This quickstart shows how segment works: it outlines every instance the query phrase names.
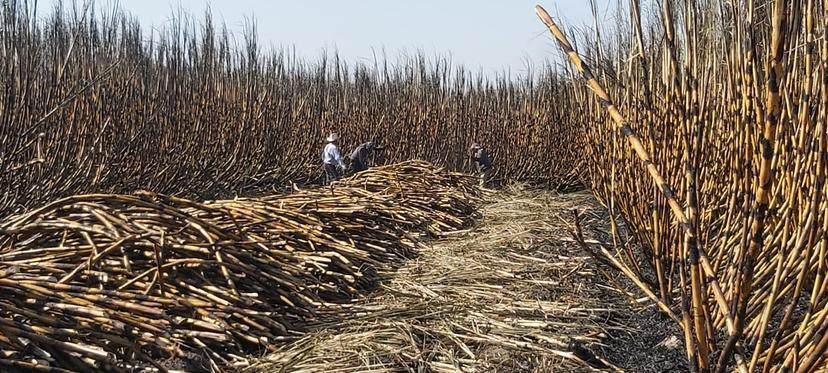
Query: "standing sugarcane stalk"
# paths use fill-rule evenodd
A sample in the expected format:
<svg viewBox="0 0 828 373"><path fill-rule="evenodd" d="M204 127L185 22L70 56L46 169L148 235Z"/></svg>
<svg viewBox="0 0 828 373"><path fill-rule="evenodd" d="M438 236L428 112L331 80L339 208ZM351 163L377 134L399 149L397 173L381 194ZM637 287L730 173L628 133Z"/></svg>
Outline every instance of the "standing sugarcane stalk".
<svg viewBox="0 0 828 373"><path fill-rule="evenodd" d="M688 346L706 340L712 357L719 359L710 369L727 370L734 366L740 370L823 369L824 357L810 358L823 352L824 324L828 317L826 275L825 206L825 155L820 138L826 131L823 89L825 69L826 54L822 22L808 22L809 15L823 20L828 8L824 2L800 0L784 2L786 25L782 27L782 74L776 73L774 27L778 27L778 3L746 0L743 6L729 2L704 3L684 0L682 17L684 38L673 37L674 44L665 48L673 19L664 15L650 26L649 50L653 63L641 67L655 72L643 77L633 73L632 64L639 61L633 29L630 37L600 48L604 60L631 60L631 70L606 63L601 75L606 77L605 93L629 101L630 116L624 118L647 129L650 162L660 165L663 179L683 178L676 192L687 196L685 215L696 233L700 268L700 313L693 308L692 266L681 262L690 258L691 246L682 244L683 234L669 228L665 206L675 211L668 203L658 204L662 191L654 204L642 203L650 182L641 179L636 168L617 167L638 151L605 146L619 134L617 124L610 131L597 107L609 105L601 96L591 100L580 86L571 87L571 119L586 136L576 144L586 159L577 162L588 184L601 202L619 212L631 234L643 244L641 254L615 253L621 264L648 288L659 289L657 297L686 295L688 317L682 317ZM774 153L769 168L754 139L769 140L765 133L772 99L778 102L775 133L770 148ZM658 264L663 244L666 262L664 287L637 269L638 262ZM762 222L762 248L754 245L758 225L755 215L760 187L766 190L768 210ZM778 97L774 99L766 83L772 77L777 80ZM642 107L641 92L652 91L655 101ZM773 171L770 185L763 185L762 165ZM598 49L590 39L586 59L595 58ZM661 2L661 14L677 2ZM728 332L722 340L716 341L717 328ZM699 360L698 346L693 346L691 361ZM672 55L684 63L675 70Z"/></svg>
<svg viewBox="0 0 828 373"><path fill-rule="evenodd" d="M636 154L643 163L659 190L661 190L676 218L683 229L688 248L688 252L691 268L691 282L694 308L701 310L701 297L707 295L702 293L701 280L697 275L701 273L699 267L699 253L696 244L695 228L691 224L675 197L671 187L667 183L651 160L649 154L638 138L632 131L622 115L615 106L607 93L578 54L573 49L566 37L561 31L543 7L539 5L534 8L543 23L547 26L575 67L582 75L584 79L609 113L621 135L625 137ZM715 278L715 274L711 274L711 285L718 288L718 283ZM726 315L728 314L726 304L720 304L720 307ZM699 365L701 369L706 369L706 362Z"/></svg>
<svg viewBox="0 0 828 373"><path fill-rule="evenodd" d="M753 222L751 226L750 244L743 262L743 278L741 282L739 305L737 311L736 333L733 333L724 348L718 364L720 372L724 370L738 339L742 337L748 303L752 292L754 269L757 258L764 245L764 224L770 201L770 191L773 180L773 171L771 167L774 157L774 149L777 127L781 114L780 93L779 89L784 80L783 50L787 25L787 7L785 1L779 0L774 2L773 15L773 31L771 43L771 57L768 70L766 86L767 91L766 114L763 128L759 140L761 159L755 205L753 209ZM750 365L755 367L755 362Z"/></svg>
<svg viewBox="0 0 828 373"><path fill-rule="evenodd" d="M823 127L823 122L816 124L817 146L816 178L810 204L809 220L805 224L809 232L807 242L803 239L802 244L807 246L802 254L802 258L791 303L787 306L779 326L768 349L762 371L768 373L774 361L774 357L784 333L787 329L800 298L809 271L807 267L811 256L815 238L816 224L819 220L819 212L818 207L821 203L822 197L822 190L825 183L826 131ZM806 45L805 62L805 69L806 73L803 83L803 93L800 104L807 108L810 104L810 91L812 84L812 76L809 72L813 71L814 33L814 0L807 0L805 27L805 41ZM758 365L763 344L763 339L781 283L781 273L784 269L783 257L779 256L777 264L777 271L774 281L773 291L766 305L763 315L764 321L751 362L751 370ZM804 108L800 113L799 120L805 128L810 128L812 111ZM802 245L797 245L796 256L802 249ZM802 134L803 140L806 132L803 130Z"/></svg>
<svg viewBox="0 0 828 373"><path fill-rule="evenodd" d="M652 178L657 188L661 190L684 233L688 244L688 257L691 267L691 275L701 273L699 266L700 258L706 262L706 257L703 253L698 251L695 235L695 229L691 224L677 200L670 186L664 179L652 161L650 156L621 114L615 106L606 91L596 79L588 67L574 50L568 40L545 10L538 4L535 9L538 16L558 41L561 47L572 63L609 113L621 135L625 137L634 151L645 167ZM713 269L708 264L706 268L708 279L716 294L720 310L729 321L728 326L732 328L731 314L724 299ZM693 304L701 307L702 302L701 297L707 295L702 293L700 278L696 277L695 284L691 283L693 299Z"/></svg>

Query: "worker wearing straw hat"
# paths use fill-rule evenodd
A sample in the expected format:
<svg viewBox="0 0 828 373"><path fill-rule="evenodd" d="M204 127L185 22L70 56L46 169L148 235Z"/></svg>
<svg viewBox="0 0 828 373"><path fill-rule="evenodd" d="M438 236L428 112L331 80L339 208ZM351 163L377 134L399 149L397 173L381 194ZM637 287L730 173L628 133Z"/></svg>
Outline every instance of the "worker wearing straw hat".
<svg viewBox="0 0 828 373"><path fill-rule="evenodd" d="M492 168L492 162L487 152L477 143L473 143L469 150L470 156L476 167L480 180L480 186L485 188Z"/></svg>
<svg viewBox="0 0 828 373"><path fill-rule="evenodd" d="M357 173L368 169L368 160L375 150L384 150L383 146L376 145L375 141L369 141L358 146L350 155L350 166L349 173Z"/></svg>
<svg viewBox="0 0 828 373"><path fill-rule="evenodd" d="M326 140L327 143L323 151L323 165L325 173L325 185L330 185L333 181L337 180L339 174L336 170L345 171L345 165L340 154L338 143L338 135L335 133L330 133Z"/></svg>

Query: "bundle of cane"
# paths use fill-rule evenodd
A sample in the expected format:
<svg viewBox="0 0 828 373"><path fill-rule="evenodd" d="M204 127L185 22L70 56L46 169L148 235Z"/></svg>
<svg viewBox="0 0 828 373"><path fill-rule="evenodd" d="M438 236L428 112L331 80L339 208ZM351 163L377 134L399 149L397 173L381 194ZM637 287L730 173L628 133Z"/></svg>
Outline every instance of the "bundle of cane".
<svg viewBox="0 0 828 373"><path fill-rule="evenodd" d="M471 178L448 173L426 163L410 162L362 172L329 188L305 190L288 195L200 203L167 195L142 192L131 195L86 195L67 198L0 223L0 272L0 348L6 352L1 364L25 369L114 370L151 365L162 371L171 357L186 361L191 370L199 367L216 369L244 360L243 356L300 334L316 308L328 302L350 299L375 282L377 273L388 269L414 253L420 234L433 234L465 227L473 214L477 192Z"/></svg>

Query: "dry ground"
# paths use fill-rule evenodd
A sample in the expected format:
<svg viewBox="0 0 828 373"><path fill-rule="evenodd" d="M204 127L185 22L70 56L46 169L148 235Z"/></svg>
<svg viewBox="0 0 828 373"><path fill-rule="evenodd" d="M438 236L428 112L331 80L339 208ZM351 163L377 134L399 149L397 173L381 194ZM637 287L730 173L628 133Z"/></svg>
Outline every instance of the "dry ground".
<svg viewBox="0 0 828 373"><path fill-rule="evenodd" d="M684 370L680 335L671 320L663 318L653 307L632 302L636 291L624 278L597 264L573 242L570 234L572 209L578 209L582 215L586 239L607 240L606 214L588 193L562 194L511 187L493 194L483 208L481 222L470 230L456 233L423 247L419 256L393 273L384 273L375 290L352 304L331 307L306 336L285 345L253 366L242 370L249 372L281 371L298 372L538 372L613 370L661 372Z"/></svg>

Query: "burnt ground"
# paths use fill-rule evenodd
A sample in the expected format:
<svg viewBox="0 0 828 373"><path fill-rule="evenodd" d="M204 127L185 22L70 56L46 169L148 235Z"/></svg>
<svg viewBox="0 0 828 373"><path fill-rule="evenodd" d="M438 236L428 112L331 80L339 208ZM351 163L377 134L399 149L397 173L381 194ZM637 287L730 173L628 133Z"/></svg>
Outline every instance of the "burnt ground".
<svg viewBox="0 0 828 373"><path fill-rule="evenodd" d="M597 286L607 286L619 297L627 300L618 315L619 322L632 328L630 332L617 334L606 341L606 346L601 349L602 353L619 367L629 372L673 372L688 371L682 331L677 324L658 309L628 277L606 264L593 262L591 265L599 269L605 282ZM590 196L579 209L583 208L584 228L585 234L609 247L612 243L609 213ZM618 221L620 236L617 241L627 243L633 252L638 252L641 248L626 238L623 222ZM640 263L641 268L645 275L652 277L652 272L647 265Z"/></svg>

